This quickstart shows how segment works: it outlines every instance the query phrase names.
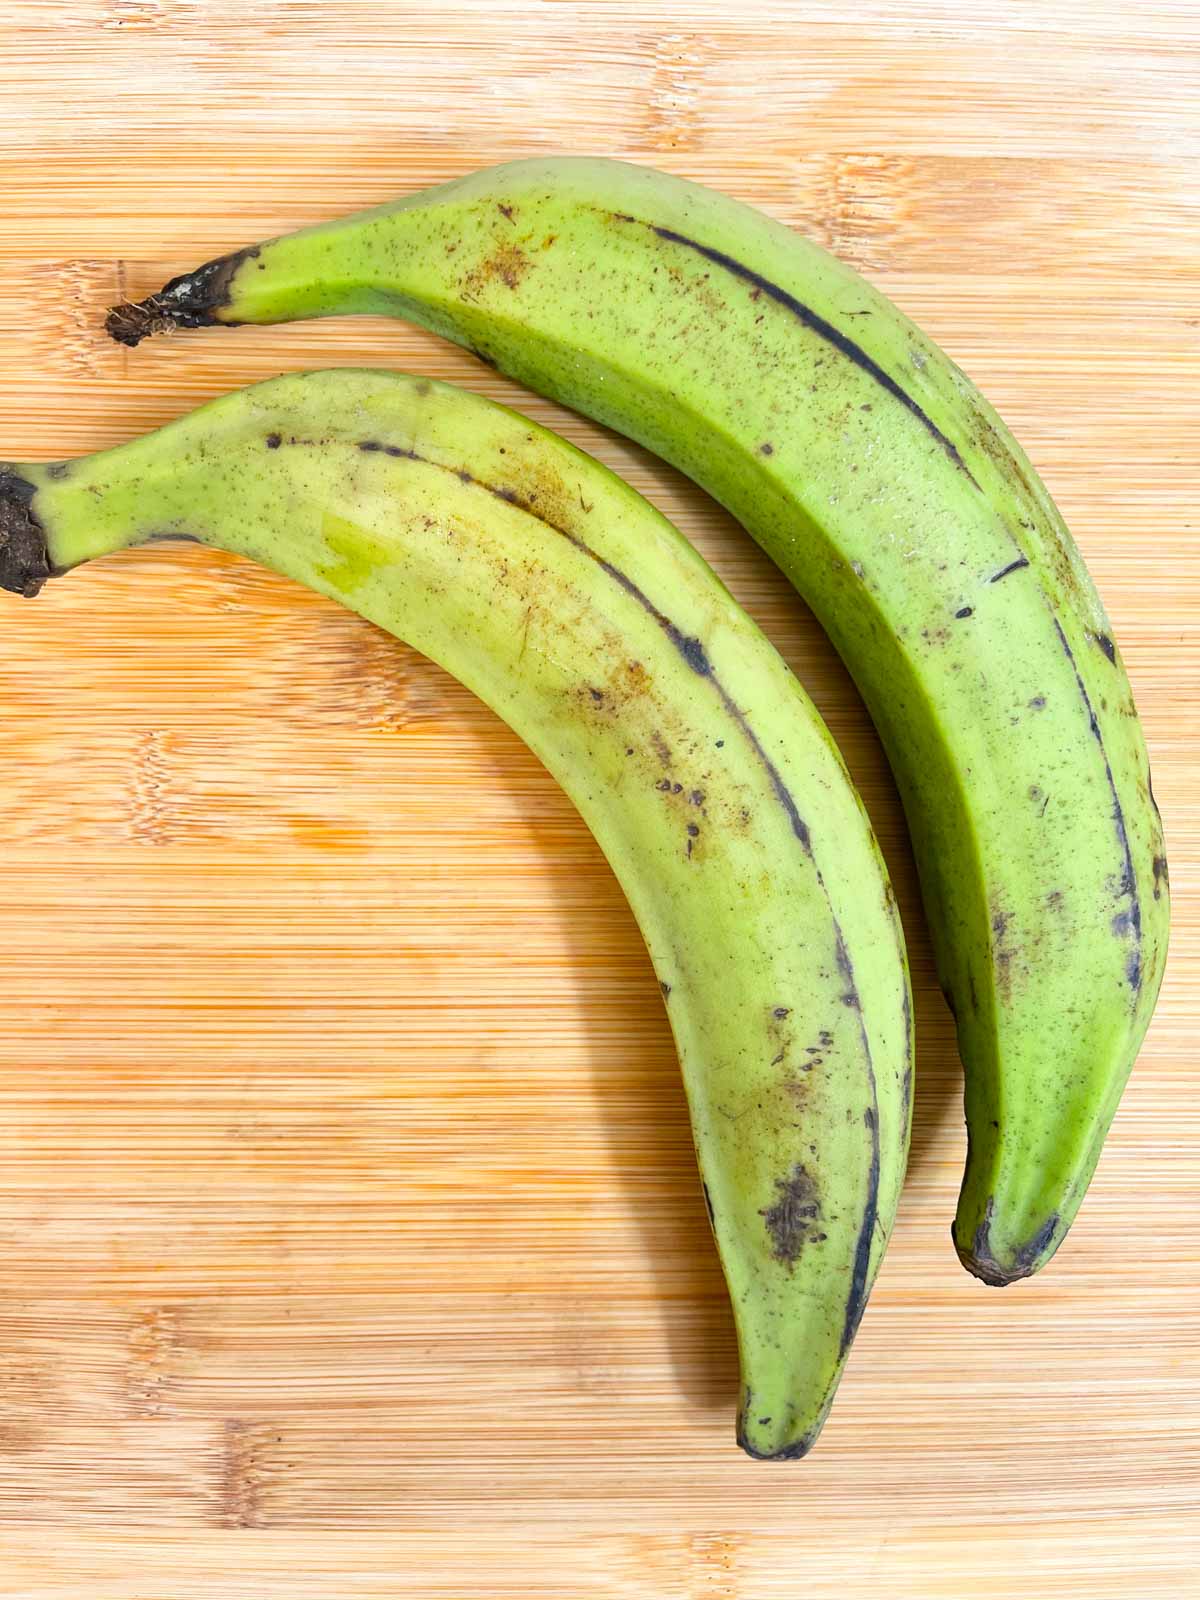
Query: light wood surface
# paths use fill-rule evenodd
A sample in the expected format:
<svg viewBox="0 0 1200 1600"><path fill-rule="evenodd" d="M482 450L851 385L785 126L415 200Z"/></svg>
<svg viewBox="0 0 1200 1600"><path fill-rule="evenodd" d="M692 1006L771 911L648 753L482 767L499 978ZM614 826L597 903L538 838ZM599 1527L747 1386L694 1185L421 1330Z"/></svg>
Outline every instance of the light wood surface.
<svg viewBox="0 0 1200 1600"><path fill-rule="evenodd" d="M899 883L918 994L919 1078L913 1158L898 1229L823 1441L807 1463L763 1467L735 1451L733 1331L704 1217L668 1027L637 930L598 851L564 798L514 737L442 672L346 613L253 568L200 550L128 552L0 611L0 1593L26 1600L203 1600L458 1596L1177 1600L1200 1590L1200 1115L1197 1111L1200 600L1200 11L1192 0L818 4L246 3L242 0L9 0L0 31L0 457L57 457L120 442L227 388L285 369L368 362L431 372L526 408L624 473L694 538L804 678L848 755ZM1151 745L1176 894L1172 957L1158 1012L1079 1223L1044 1277L997 1293L960 1272L948 1236L963 1152L959 1075L892 787L856 696L811 617L745 537L700 492L632 445L521 391L426 334L373 319L177 338L125 353L101 336L103 307L213 253L512 156L547 150L615 153L715 184L812 233L872 276L970 371L1017 431L1065 512L1113 615Z"/></svg>

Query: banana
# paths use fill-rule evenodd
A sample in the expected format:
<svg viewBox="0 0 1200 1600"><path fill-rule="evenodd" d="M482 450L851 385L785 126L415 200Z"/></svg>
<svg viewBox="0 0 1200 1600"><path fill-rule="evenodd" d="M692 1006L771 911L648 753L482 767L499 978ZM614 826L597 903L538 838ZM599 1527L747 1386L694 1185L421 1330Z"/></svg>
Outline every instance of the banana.
<svg viewBox="0 0 1200 1600"><path fill-rule="evenodd" d="M962 1263L987 1283L1005 1284L1038 1270L1059 1246L1077 1210L1156 1000L1168 939L1167 868L1143 739L1113 631L1062 519L1020 448L966 376L877 290L815 245L732 199L654 171L599 159L540 159L504 166L217 259L108 317L109 332L127 345L160 328L274 322L342 313L392 313L433 329L528 385L631 436L689 474L739 518L809 602L852 672L882 736L907 811L941 983L954 1012L965 1073L969 1151L953 1234Z"/></svg>
<svg viewBox="0 0 1200 1600"><path fill-rule="evenodd" d="M343 370L276 379L222 398L159 431L90 458L0 468L0 583L33 595L47 576L146 539L189 537L247 556L332 597L431 656L471 688L522 736L572 798L613 866L645 937L677 1040L710 1219L733 1302L743 1377L738 1439L754 1457L795 1458L809 1449L827 1411L895 1216L907 1151L911 1081L910 997L903 942L891 888L865 813L818 713L776 652L684 539L644 500L593 459L511 411L444 384L383 372Z"/></svg>

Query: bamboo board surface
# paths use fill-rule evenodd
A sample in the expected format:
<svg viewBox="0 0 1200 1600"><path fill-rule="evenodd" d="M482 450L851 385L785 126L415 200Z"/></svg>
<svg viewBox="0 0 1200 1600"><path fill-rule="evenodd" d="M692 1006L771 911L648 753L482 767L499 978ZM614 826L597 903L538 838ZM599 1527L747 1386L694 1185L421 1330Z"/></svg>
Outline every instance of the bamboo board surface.
<svg viewBox="0 0 1200 1600"><path fill-rule="evenodd" d="M793 664L826 716L863 791L900 891L917 992L919 1076L912 1164L896 1234L823 1440L806 1463L763 1467L735 1451L733 1331L702 1207L670 1036L646 955L609 870L567 801L511 733L437 668L346 613L248 565L201 550L125 552L0 613L0 945L0 1593L36 1600L295 1600L311 1596L947 1597L1179 1597L1196 1593L1200 1554L1200 1115L1197 1111L1200 614L1200 12L1190 0L816 4L357 3L353 0L8 0L0 49L0 456L49 459L118 443L227 388L286 369L374 362L450 378L528 410L624 473L695 540ZM1172 956L1159 1008L1078 1225L1045 1276L998 1293L960 1272L948 1236L963 1154L959 1070L930 958L896 797L860 704L819 629L768 563L707 497L633 445L522 391L427 334L373 319L181 337L127 353L101 335L103 307L209 255L500 160L547 150L618 154L714 184L806 230L869 274L973 375L1019 435L1067 516L1114 620L1147 729L1176 896Z"/></svg>

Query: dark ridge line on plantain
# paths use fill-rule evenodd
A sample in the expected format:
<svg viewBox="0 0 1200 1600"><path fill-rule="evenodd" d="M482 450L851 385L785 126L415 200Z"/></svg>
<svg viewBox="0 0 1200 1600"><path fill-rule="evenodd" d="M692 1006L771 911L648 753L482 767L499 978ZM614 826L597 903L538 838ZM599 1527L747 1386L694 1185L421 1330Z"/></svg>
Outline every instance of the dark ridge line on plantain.
<svg viewBox="0 0 1200 1600"><path fill-rule="evenodd" d="M854 1338L864 1313L869 1291L870 1252L878 1216L878 1200L881 1160L878 1090L873 1057L859 1000L854 968L837 920L834 916L837 965L849 988L842 998L855 1009L866 1063L872 1104L863 1112L864 1122L871 1136L871 1157L868 1178L868 1191L856 1244L850 1289L847 1298L839 1353L844 1357Z"/></svg>
<svg viewBox="0 0 1200 1600"><path fill-rule="evenodd" d="M1015 571L1031 566L1028 558L1022 555L995 573L986 581L990 584L997 583Z"/></svg>
<svg viewBox="0 0 1200 1600"><path fill-rule="evenodd" d="M1126 966L1126 977L1136 1000L1141 984L1141 918L1140 901L1128 832L1119 794L1098 721L1074 654L1057 617L1050 613L1060 645L1072 668L1082 702L1088 715L1090 729L1099 746L1113 802L1112 817L1116 834L1124 856L1122 891L1129 896L1128 926L1133 935L1135 948L1130 954Z"/></svg>
<svg viewBox="0 0 1200 1600"><path fill-rule="evenodd" d="M480 488L534 517L586 555L648 613L660 627L694 673L710 681L725 710L736 723L766 773L793 832L807 856L812 860L811 835L785 782L746 717L713 668L700 640L683 632L626 573L598 553L578 535L541 513L533 503L512 488L495 486L474 476L468 469L445 466L410 449L371 440L359 442L358 449L368 453L377 452L404 459L422 461ZM852 1339L866 1303L870 1247L877 1214L880 1161L877 1088L873 1058L854 971L838 919L830 906L838 968L847 986L842 999L857 1015L873 1103L863 1114L873 1137L868 1195L856 1250L854 1271L843 1330L843 1354ZM829 904L825 881L814 861L817 878Z"/></svg>
<svg viewBox="0 0 1200 1600"><path fill-rule="evenodd" d="M845 1311L840 1352L843 1356L852 1342L864 1311L869 1289L870 1250L877 1219L881 1160L877 1079L853 965L823 878L812 855L810 833L785 782L746 717L715 672L700 640L683 632L626 573L598 553L577 534L543 514L530 500L508 486L498 487L474 476L468 469L447 466L423 456L413 449L367 439L358 443L359 451L424 462L478 487L534 517L586 555L654 619L693 672L709 681L764 769L795 836L811 861L830 910L838 969L846 985L843 1000L856 1014L867 1072L871 1104L864 1111L864 1123L871 1136L871 1157L863 1218L856 1243L852 1278Z"/></svg>
<svg viewBox="0 0 1200 1600"><path fill-rule="evenodd" d="M808 857L812 856L810 832L784 780L743 713L716 674L700 640L683 632L622 569L596 552L580 536L544 515L530 500L509 487L490 484L463 468L449 467L407 448L370 440L358 442L358 450L422 462L480 488L538 520L566 540L597 565L652 617L693 672L709 680L727 712L734 719L763 767L792 830ZM856 1007L859 1003L858 994L851 984Z"/></svg>
<svg viewBox="0 0 1200 1600"><path fill-rule="evenodd" d="M727 253L702 243L676 230L622 213L615 213L617 220L639 223L663 240L692 250L742 281L750 284L786 310L864 372L905 407L937 442L957 469L963 473L977 490L981 487L957 447L910 394L858 343L785 289Z"/></svg>

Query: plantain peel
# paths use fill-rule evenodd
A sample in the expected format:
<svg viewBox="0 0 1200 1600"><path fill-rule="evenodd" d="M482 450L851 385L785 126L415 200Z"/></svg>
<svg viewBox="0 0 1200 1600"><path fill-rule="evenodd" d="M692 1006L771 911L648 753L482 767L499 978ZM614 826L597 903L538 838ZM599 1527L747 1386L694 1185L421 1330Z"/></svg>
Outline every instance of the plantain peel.
<svg viewBox="0 0 1200 1600"><path fill-rule="evenodd" d="M1141 729L1113 631L1056 507L1000 418L952 361L867 281L804 238L720 194L652 170L599 159L538 159L487 170L391 204L248 248L173 281L146 302L113 310L109 331L129 344L160 327L275 322L345 313L388 312L431 328L532 387L629 435L691 475L742 522L809 602L851 671L883 739L907 812L942 986L955 1013L965 1076L969 1152L953 1235L963 1264L987 1283L1006 1284L1040 1269L1062 1241L1081 1201L1154 1006L1165 963L1169 913L1166 860Z"/></svg>
<svg viewBox="0 0 1200 1600"><path fill-rule="evenodd" d="M429 655L479 695L527 742L579 808L623 886L651 954L678 1047L709 1215L733 1305L742 1370L739 1440L753 1457L803 1456L821 1428L892 1227L908 1148L912 1052L908 976L893 894L863 809L819 715L779 656L691 547L651 506L594 460L513 412L446 385L390 373L345 370L284 377L229 395L154 433L100 454L59 463L0 466L0 578L17 593L35 594L45 578L133 544L185 536L245 556L335 599Z"/></svg>

